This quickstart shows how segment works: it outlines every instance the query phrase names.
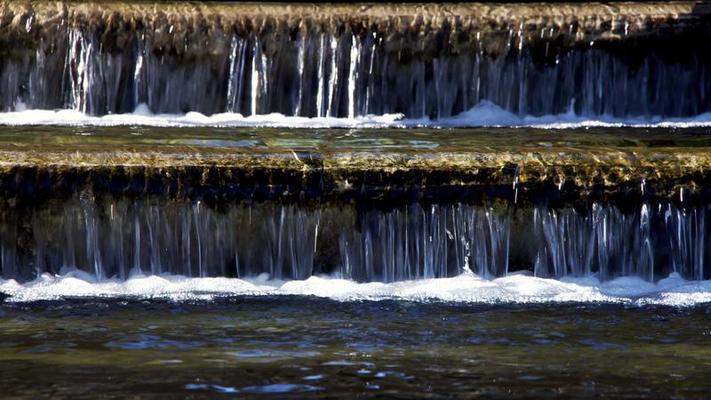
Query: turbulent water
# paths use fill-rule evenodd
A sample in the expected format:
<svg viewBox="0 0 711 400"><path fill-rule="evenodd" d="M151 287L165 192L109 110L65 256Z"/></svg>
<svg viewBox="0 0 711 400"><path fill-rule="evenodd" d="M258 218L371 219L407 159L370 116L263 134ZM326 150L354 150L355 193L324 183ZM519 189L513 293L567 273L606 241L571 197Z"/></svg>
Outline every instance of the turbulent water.
<svg viewBox="0 0 711 400"><path fill-rule="evenodd" d="M548 279L519 274L488 280L467 272L457 277L404 281L393 283L358 283L351 280L323 276L291 281L268 280L266 275L249 279L227 278L190 278L168 275L156 276L134 275L127 280L116 279L99 281L92 275L73 270L61 276L46 274L29 283L21 284L13 280L0 280L0 291L10 296L6 302L19 303L78 298L161 299L181 302L190 301L213 301L237 296L266 297L311 296L341 301L376 301L393 300L423 302L446 302L468 304L523 304L556 303L621 304L632 306L656 305L682 307L693 307L711 302L711 281L686 281L675 273L653 284L638 277L624 277L604 282L592 277Z"/></svg>
<svg viewBox="0 0 711 400"><path fill-rule="evenodd" d="M591 127L675 128L711 127L711 113L706 112L697 115L685 117L673 117L657 115L639 115L617 116L608 114L598 115L589 115L579 114L570 106L565 113L534 116L530 115L519 115L506 110L489 101L483 101L470 109L452 116L433 119L428 117L418 118L409 118L400 113L376 115L372 114L349 117L313 117L293 116L277 113L249 115L229 112L207 115L194 111L181 114L155 114L144 104L139 104L133 112L100 116L90 115L83 112L69 109L61 110L48 110L26 109L27 105L20 102L15 111L0 112L0 124L11 126L55 125L60 126L142 126L165 127L268 127L291 128L405 128L422 127L445 128L480 127L528 127L544 129L567 129Z"/></svg>

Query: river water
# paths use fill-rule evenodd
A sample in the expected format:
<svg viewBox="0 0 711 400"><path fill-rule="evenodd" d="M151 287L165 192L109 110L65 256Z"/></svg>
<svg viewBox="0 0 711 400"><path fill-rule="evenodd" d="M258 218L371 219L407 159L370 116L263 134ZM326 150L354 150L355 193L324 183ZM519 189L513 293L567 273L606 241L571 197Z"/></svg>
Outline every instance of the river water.
<svg viewBox="0 0 711 400"><path fill-rule="evenodd" d="M175 301L129 297L113 299L92 298L5 304L0 307L0 373L7 398L90 398L99 393L108 398L130 397L138 393L147 398L219 398L224 397L317 398L351 397L376 398L545 398L562 397L703 398L711 391L708 373L711 369L711 327L709 306L675 307L578 303L528 305L401 301L337 301L306 296L276 297L233 296L209 301Z"/></svg>

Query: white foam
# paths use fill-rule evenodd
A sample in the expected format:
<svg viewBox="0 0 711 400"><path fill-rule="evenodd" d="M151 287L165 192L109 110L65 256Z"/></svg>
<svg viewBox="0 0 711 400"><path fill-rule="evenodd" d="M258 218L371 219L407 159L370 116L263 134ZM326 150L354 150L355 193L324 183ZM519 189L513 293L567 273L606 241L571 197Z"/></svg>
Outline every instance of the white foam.
<svg viewBox="0 0 711 400"><path fill-rule="evenodd" d="M145 105L140 105L133 113L121 114L112 114L101 116L91 116L75 110L22 110L0 113L0 125L19 126L51 125L60 126L143 126L166 127L282 127L305 128L373 128L393 126L402 118L402 114L389 114L377 116L361 116L350 119L333 117L315 118L286 116L278 113L246 116L236 113L223 113L207 116L198 112L189 112L185 114L152 114Z"/></svg>
<svg viewBox="0 0 711 400"><path fill-rule="evenodd" d="M544 129L566 129L600 127L676 128L703 127L711 126L711 113L706 113L691 117L683 118L666 118L659 116L634 116L621 118L609 115L589 116L575 114L572 103L567 112L561 114L537 116L520 116L503 109L495 104L488 101L483 101L473 108L458 115L435 121L425 120L420 122L423 126L446 127L532 127Z"/></svg>
<svg viewBox="0 0 711 400"><path fill-rule="evenodd" d="M643 116L622 118L605 115L591 117L575 114L571 107L568 112L555 115L533 116L520 116L503 109L490 101L483 101L473 108L458 115L435 120L426 118L416 119L405 119L402 114L369 115L352 118L320 117L316 118L287 116L277 113L246 116L236 113L221 113L207 116L198 112L189 112L185 114L152 114L146 105L140 105L134 113L93 116L73 110L29 110L18 107L17 111L0 113L0 125L19 126L49 125L62 126L143 126L166 127L266 127L289 128L353 128L420 127L446 128L465 127L531 127L545 129L567 129L593 127L651 127L670 128L711 127L711 112L687 118L665 118L658 116Z"/></svg>
<svg viewBox="0 0 711 400"><path fill-rule="evenodd" d="M125 281L111 280L96 282L86 275L69 273L61 276L45 274L31 282L21 284L13 280L0 280L0 291L10 295L6 301L25 302L82 297L114 297L164 298L177 301L192 300L210 300L217 297L238 295L265 296L293 295L322 297L342 301L381 300L438 301L469 303L563 303L574 302L597 303L618 303L644 305L652 304L676 306L692 306L697 304L711 302L711 281L687 281L674 274L656 283L651 283L635 277L626 277L600 283L596 278L566 278L561 280L547 279L523 275L515 275L489 280L467 273L451 278L428 279L390 283L359 283L348 280L325 276L296 281L274 281L261 277L250 279L224 278L188 278L180 276L154 276L136 275Z"/></svg>

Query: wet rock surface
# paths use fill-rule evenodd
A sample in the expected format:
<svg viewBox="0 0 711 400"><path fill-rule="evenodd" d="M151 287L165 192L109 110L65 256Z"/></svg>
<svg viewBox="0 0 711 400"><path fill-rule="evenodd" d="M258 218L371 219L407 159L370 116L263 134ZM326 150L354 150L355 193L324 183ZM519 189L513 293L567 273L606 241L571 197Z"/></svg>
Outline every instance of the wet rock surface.
<svg viewBox="0 0 711 400"><path fill-rule="evenodd" d="M711 7L701 2L649 2L497 4L485 3L443 4L330 4L296 3L290 5L242 2L228 3L191 2L187 4L179 2L97 1L82 2L6 1L2 4L2 27L6 34L12 32L19 37L49 38L53 32L69 26L100 32L105 44L119 51L131 43L124 35L138 31L151 36L153 45L167 51L208 53L223 50L226 45L218 39L227 32L267 34L275 32L286 35L293 35L300 30L368 32L378 32L387 36L394 50L403 50L412 45L420 46L419 51L438 51L434 44L443 40L455 49L479 44L484 50L501 48L494 38L482 40L481 35L517 32L526 40L539 40L543 37L555 38L569 43L621 39L631 35L647 35L701 24L711 15Z"/></svg>
<svg viewBox="0 0 711 400"><path fill-rule="evenodd" d="M498 200L520 205L544 202L557 205L603 202L637 205L644 200L665 199L685 205L703 202L709 199L711 148L705 133L695 129L679 130L672 136L664 129L627 129L622 132L613 128L587 129L560 132L530 129L522 132L504 128L437 130L290 130L286 133L274 128L249 129L187 128L169 131L158 128L92 128L92 136L76 135L82 128L52 128L50 133L34 132L32 127L6 129L0 136L0 189L5 197L34 202L88 190L101 194L132 197L159 196L204 200L210 202L268 200L305 203L314 202L358 203L385 206L412 202L441 203L459 202L477 204L487 200Z"/></svg>

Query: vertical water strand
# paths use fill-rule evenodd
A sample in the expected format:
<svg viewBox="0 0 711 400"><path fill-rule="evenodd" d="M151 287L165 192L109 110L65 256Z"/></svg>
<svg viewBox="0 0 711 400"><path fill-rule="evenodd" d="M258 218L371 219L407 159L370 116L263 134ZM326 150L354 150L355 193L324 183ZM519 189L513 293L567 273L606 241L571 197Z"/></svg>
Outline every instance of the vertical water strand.
<svg viewBox="0 0 711 400"><path fill-rule="evenodd" d="M141 39L136 41L136 59L133 74L133 102L134 108L143 102L142 92L141 87L144 83L143 75L145 74L144 67L144 59L146 51L143 34L141 35Z"/></svg>
<svg viewBox="0 0 711 400"><path fill-rule="evenodd" d="M26 107L48 109L62 107L61 100L57 95L55 89L60 88L60 97L63 92L62 87L65 79L59 79L49 80L45 78L48 71L52 71L53 74L57 74L56 63L58 58L56 54L57 50L57 46L51 39L46 42L44 38L41 38L39 47L35 50L33 63L23 68L28 74L27 81L27 92L23 99L17 87L21 80L16 78L8 82L3 82L2 75L5 75L0 72L0 83L3 87L0 92L10 94L10 96L0 100L0 108L7 105L12 104L16 110L19 103L24 103ZM64 60L61 65L64 70L61 76L65 76L66 68ZM6 66L0 69L8 69L9 65ZM0 98L5 97L0 94Z"/></svg>
<svg viewBox="0 0 711 400"><path fill-rule="evenodd" d="M72 109L86 113L88 108L87 101L90 88L90 62L93 45L90 40L86 39L82 32L78 29L70 29L68 37L68 50L66 63L69 67L71 90L70 105Z"/></svg>
<svg viewBox="0 0 711 400"><path fill-rule="evenodd" d="M654 282L654 250L651 243L651 228L649 207L648 204L643 204L640 211L640 231L642 242L642 246L641 253L639 257L639 273L644 277L648 277L650 282Z"/></svg>
<svg viewBox="0 0 711 400"><path fill-rule="evenodd" d="M148 229L148 241L149 245L150 267L151 272L154 276L163 272L163 267L160 255L161 245L160 241L161 233L160 225L163 218L160 208L155 205L147 205L145 216L146 220L146 225Z"/></svg>
<svg viewBox="0 0 711 400"><path fill-rule="evenodd" d="M520 71L521 78L519 81L518 95L519 93L518 100L517 109L520 114L524 114L528 111L527 108L528 99L527 94L528 82L528 72L527 74L528 63L522 62L524 63L519 63L521 66L521 73ZM518 38L518 45L517 58L521 59L523 54L524 39L522 35L522 31L524 27L521 21L516 37Z"/></svg>
<svg viewBox="0 0 711 400"><path fill-rule="evenodd" d="M436 107L437 119L440 119L443 115L442 116L443 106L443 96L445 96L442 79L445 79L444 74L441 67L441 62L438 58L432 59L432 65L434 73L434 79L435 95Z"/></svg>
<svg viewBox="0 0 711 400"><path fill-rule="evenodd" d="M502 229L504 229L505 242L504 247L505 245L505 251L503 271L503 276L507 276L509 272L510 255L511 235L511 222L512 216L510 210L507 210L507 213L505 217L505 224L503 224Z"/></svg>
<svg viewBox="0 0 711 400"><path fill-rule="evenodd" d="M394 239L396 246L396 253L393 257L396 268L394 268L394 280L403 280L410 279L408 272L408 252L407 254L408 240L407 235L408 231L407 227L408 223L407 216L407 208L399 211L400 215L400 220L398 226L397 235Z"/></svg>
<svg viewBox="0 0 711 400"><path fill-rule="evenodd" d="M328 105L325 116L329 117L333 116L337 109L337 102L338 92L337 87L338 83L338 39L335 35L331 36L330 47L330 61L331 59L327 89L328 87L328 98L325 100Z"/></svg>
<svg viewBox="0 0 711 400"><path fill-rule="evenodd" d="M94 275L98 281L102 280L104 277L101 260L100 233L98 217L94 205L85 200L82 208L84 216L85 248L86 250L87 260L93 269Z"/></svg>
<svg viewBox="0 0 711 400"><path fill-rule="evenodd" d="M420 225L422 249L422 263L421 270L422 268L421 277L428 278L431 276L432 264L431 244L432 238L428 222L429 220L427 211L421 208L419 211L421 215L421 220Z"/></svg>
<svg viewBox="0 0 711 400"><path fill-rule="evenodd" d="M370 109L370 102L373 95L374 83L374 77L373 72L376 53L377 33L373 31L372 35L372 39L370 43L370 54L368 70L366 90L365 97L365 104L363 112L365 115L373 113Z"/></svg>
<svg viewBox="0 0 711 400"><path fill-rule="evenodd" d="M181 247L182 273L187 276L192 276L192 237L191 233L192 227L192 223L191 218L184 218L179 218L180 222L181 241L179 242Z"/></svg>
<svg viewBox="0 0 711 400"><path fill-rule="evenodd" d="M321 32L319 40L318 64L317 71L317 85L316 104L317 110L316 117L323 117L327 115L327 108L326 102L329 100L324 98L325 91L328 89L326 70L326 65L327 59L326 55L327 37L327 33Z"/></svg>
<svg viewBox="0 0 711 400"><path fill-rule="evenodd" d="M126 269L127 260L123 257L126 253L124 249L124 242L123 231L126 224L124 217L126 215L124 207L120 207L118 203L112 202L111 204L109 216L110 226L109 234L112 239L109 246L111 250L113 266L121 279L126 279L128 276Z"/></svg>
<svg viewBox="0 0 711 400"><path fill-rule="evenodd" d="M462 219L458 217L461 210L460 205L450 205L451 225L451 231L448 230L448 234L453 242L454 243L455 257L455 265L458 270L463 268L461 252L462 248L459 242L461 234L460 232L459 221Z"/></svg>
<svg viewBox="0 0 711 400"><path fill-rule="evenodd" d="M77 245L74 238L81 239L74 232L70 223L67 223L71 220L74 220L73 215L76 212L70 207L65 207L62 213L62 217L60 222L61 228L61 235L64 239L64 250L62 253L62 263L60 269L73 268L77 267L76 256L76 251ZM84 216L79 215L79 219Z"/></svg>
<svg viewBox="0 0 711 400"><path fill-rule="evenodd" d="M611 262L611 258L608 233L610 229L609 225L610 221L603 207L597 203L594 203L592 207L593 221L593 225L595 228L597 255L598 272L602 278L608 277L608 267Z"/></svg>
<svg viewBox="0 0 711 400"><path fill-rule="evenodd" d="M705 279L704 269L706 226L706 208L693 209L693 219L695 228L694 237L694 241L695 253L692 279L696 279L700 280Z"/></svg>
<svg viewBox="0 0 711 400"><path fill-rule="evenodd" d="M4 210L0 212L0 270L2 273L2 277L9 278L17 278L20 274L17 262L17 215L13 212Z"/></svg>
<svg viewBox="0 0 711 400"><path fill-rule="evenodd" d="M243 88L244 70L246 60L247 40L235 35L231 39L229 62L230 61L227 97L227 111L238 113L241 109L241 104Z"/></svg>
<svg viewBox="0 0 711 400"><path fill-rule="evenodd" d="M667 204L663 216L667 229L671 254L672 271L693 279L705 279L705 268L706 212L706 208L692 209L687 211L682 208L675 207L671 204Z"/></svg>
<svg viewBox="0 0 711 400"><path fill-rule="evenodd" d="M250 94L251 104L250 103L251 111L251 115L256 115L258 111L258 99L260 87L259 88L260 82L259 69L261 49L258 37L254 35L253 40L252 52L251 71Z"/></svg>
<svg viewBox="0 0 711 400"><path fill-rule="evenodd" d="M685 250L680 245L679 237L680 235L681 225L680 210L676 209L672 211L672 204L670 203L666 205L666 206L663 216L665 224L667 228L669 240L669 244L672 254L671 260L672 268L672 272L679 273L683 265L681 253Z"/></svg>
<svg viewBox="0 0 711 400"><path fill-rule="evenodd" d="M280 206L279 209L280 213L278 225L277 244L277 252L275 265L277 266L278 270L278 275L280 279L282 275L282 269L284 264L283 247L285 223L286 214L286 210L285 206Z"/></svg>
<svg viewBox="0 0 711 400"><path fill-rule="evenodd" d="M305 279L301 275L301 271L303 270L302 265L306 263L304 259L298 250L299 245L296 243L297 239L295 236L293 231L290 228L287 234L288 237L289 253L290 277L293 279ZM301 226L299 227L306 228L305 226Z"/></svg>
<svg viewBox="0 0 711 400"><path fill-rule="evenodd" d="M434 277L443 277L447 276L448 266L448 260L449 238L447 234L447 229L446 225L447 221L447 215L449 212L448 208L438 206L438 213L436 219L437 244L438 254L438 268Z"/></svg>
<svg viewBox="0 0 711 400"><path fill-rule="evenodd" d="M306 59L307 36L307 32L302 31L299 36L297 47L298 48L297 55L297 66L296 64L298 81L297 88L297 96L293 113L294 116L302 116L302 105L305 87L306 85L304 72Z"/></svg>
<svg viewBox="0 0 711 400"><path fill-rule="evenodd" d="M365 270L365 279L368 281L375 279L374 258L373 246L373 242L372 235L370 229L367 229L362 239L363 243L363 259Z"/></svg>
<svg viewBox="0 0 711 400"><path fill-rule="evenodd" d="M198 263L198 276L202 277L206 276L204 263L203 258L203 247L201 231L201 225L203 221L202 212L201 202L198 200L193 209L194 226L196 238L197 251Z"/></svg>
<svg viewBox="0 0 711 400"><path fill-rule="evenodd" d="M134 230L133 258L133 269L134 273L141 273L141 247L142 243L141 238L140 223L137 215L135 215L133 224Z"/></svg>
<svg viewBox="0 0 711 400"><path fill-rule="evenodd" d="M267 56L267 54L260 49L261 56L259 57L260 63L260 76L259 101L262 114L271 112L270 104L269 81L270 64L270 60Z"/></svg>
<svg viewBox="0 0 711 400"><path fill-rule="evenodd" d="M361 52L360 49L360 39L353 33L350 48L350 56L348 86L348 117L351 119L355 118L356 114L357 100L357 83L359 75L358 73L359 61Z"/></svg>
<svg viewBox="0 0 711 400"><path fill-rule="evenodd" d="M43 225L45 216L49 213L46 211L44 212L38 212L38 214L33 215L32 222L32 227L35 234L34 274L33 275L34 278L38 277L45 271L49 270L50 266L46 264L47 254L47 245L50 240L48 236L48 231ZM2 264L0 260L0 276L2 276ZM5 223L1 217L0 219L0 223ZM2 237L2 231L0 231L0 237ZM2 243L1 238L0 243Z"/></svg>
<svg viewBox="0 0 711 400"><path fill-rule="evenodd" d="M414 275L412 268L413 264L410 259L411 257L410 232L409 227L411 222L410 217L410 210L407 206L404 211L404 216L405 220L404 227L404 259L405 263L403 266L404 271L403 274L409 279L413 279Z"/></svg>
<svg viewBox="0 0 711 400"><path fill-rule="evenodd" d="M377 246L377 251L380 255L379 260L380 264L381 278L383 282L391 282L391 269L392 265L390 259L394 250L391 245L392 244L391 239L394 221L393 214L398 211L394 209L393 213L389 213L382 218L378 218L378 224L376 233L379 240L379 246Z"/></svg>
<svg viewBox="0 0 711 400"><path fill-rule="evenodd" d="M349 242L346 234L342 233L339 237L339 248L341 264L341 267L338 273L337 277L344 279L353 279L352 273L351 258L351 252Z"/></svg>

